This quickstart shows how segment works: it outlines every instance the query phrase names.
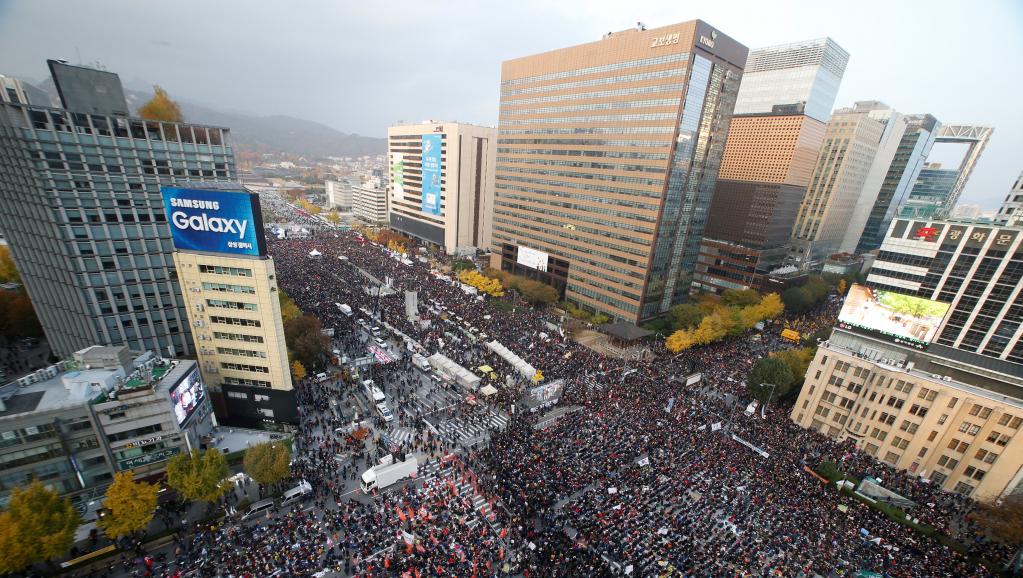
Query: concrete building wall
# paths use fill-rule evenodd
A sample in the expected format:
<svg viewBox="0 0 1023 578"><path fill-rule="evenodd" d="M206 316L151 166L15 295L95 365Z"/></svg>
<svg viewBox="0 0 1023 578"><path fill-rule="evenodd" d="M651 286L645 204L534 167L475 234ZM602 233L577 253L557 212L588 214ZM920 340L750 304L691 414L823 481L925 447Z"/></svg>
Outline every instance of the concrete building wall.
<svg viewBox="0 0 1023 578"><path fill-rule="evenodd" d="M721 167L719 179L795 185L806 187L809 183L825 133L825 124L804 115L765 115L761 116L737 116L732 119Z"/></svg>

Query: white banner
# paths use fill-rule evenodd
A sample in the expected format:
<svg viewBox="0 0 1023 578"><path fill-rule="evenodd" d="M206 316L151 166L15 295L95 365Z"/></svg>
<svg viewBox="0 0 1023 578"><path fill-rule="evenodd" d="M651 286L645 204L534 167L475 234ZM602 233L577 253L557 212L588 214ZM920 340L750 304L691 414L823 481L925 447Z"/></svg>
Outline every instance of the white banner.
<svg viewBox="0 0 1023 578"><path fill-rule="evenodd" d="M546 272L547 271L549 256L547 253L519 245L518 249L517 262L525 266Z"/></svg>

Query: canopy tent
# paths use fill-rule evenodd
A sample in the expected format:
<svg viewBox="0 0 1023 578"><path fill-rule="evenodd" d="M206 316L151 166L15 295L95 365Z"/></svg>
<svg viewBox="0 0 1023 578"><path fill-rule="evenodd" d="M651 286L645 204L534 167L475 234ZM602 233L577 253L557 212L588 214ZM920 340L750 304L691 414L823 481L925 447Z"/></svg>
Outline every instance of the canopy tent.
<svg viewBox="0 0 1023 578"><path fill-rule="evenodd" d="M486 374L488 374L494 372L494 370L491 366L487 365L483 365L479 367L478 366L478 370Z"/></svg>
<svg viewBox="0 0 1023 578"><path fill-rule="evenodd" d="M428 358L429 363L439 372L448 376L455 380L459 385L473 391L477 390L481 381L480 377L440 353L435 353Z"/></svg>
<svg viewBox="0 0 1023 578"><path fill-rule="evenodd" d="M489 384L480 389L480 391L483 395L488 397L496 394L498 391L496 388Z"/></svg>
<svg viewBox="0 0 1023 578"><path fill-rule="evenodd" d="M496 353L507 362L521 375L527 379L532 379L536 374L537 370L517 355L504 346L496 340L486 343L488 348Z"/></svg>
<svg viewBox="0 0 1023 578"><path fill-rule="evenodd" d="M314 259L322 257L322 253L315 249L311 250L308 255L310 259Z"/></svg>

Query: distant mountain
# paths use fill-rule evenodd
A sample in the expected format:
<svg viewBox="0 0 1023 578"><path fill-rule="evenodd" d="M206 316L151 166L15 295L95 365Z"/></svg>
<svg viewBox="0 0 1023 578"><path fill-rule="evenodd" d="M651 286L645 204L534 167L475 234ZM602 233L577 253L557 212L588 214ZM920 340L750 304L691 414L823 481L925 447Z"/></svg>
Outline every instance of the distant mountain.
<svg viewBox="0 0 1023 578"><path fill-rule="evenodd" d="M386 150L386 139L344 133L317 122L282 115L258 116L234 112L226 112L180 100L179 101L185 121L230 128L234 145L243 149L266 152L281 152L308 157L319 158L330 156L342 157L384 154ZM153 94L142 91L124 89L132 112L151 98ZM54 102L59 102L52 80L48 78L36 85L49 93Z"/></svg>

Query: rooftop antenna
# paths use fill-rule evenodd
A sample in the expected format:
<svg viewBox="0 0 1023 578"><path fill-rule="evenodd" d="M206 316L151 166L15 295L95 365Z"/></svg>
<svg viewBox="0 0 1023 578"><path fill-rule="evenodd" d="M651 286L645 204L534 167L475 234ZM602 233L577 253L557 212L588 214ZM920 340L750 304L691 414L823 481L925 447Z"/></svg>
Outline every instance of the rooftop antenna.
<svg viewBox="0 0 1023 578"><path fill-rule="evenodd" d="M636 24L637 30L641 31L645 31L646 29L646 25L642 22L638 21Z"/></svg>

